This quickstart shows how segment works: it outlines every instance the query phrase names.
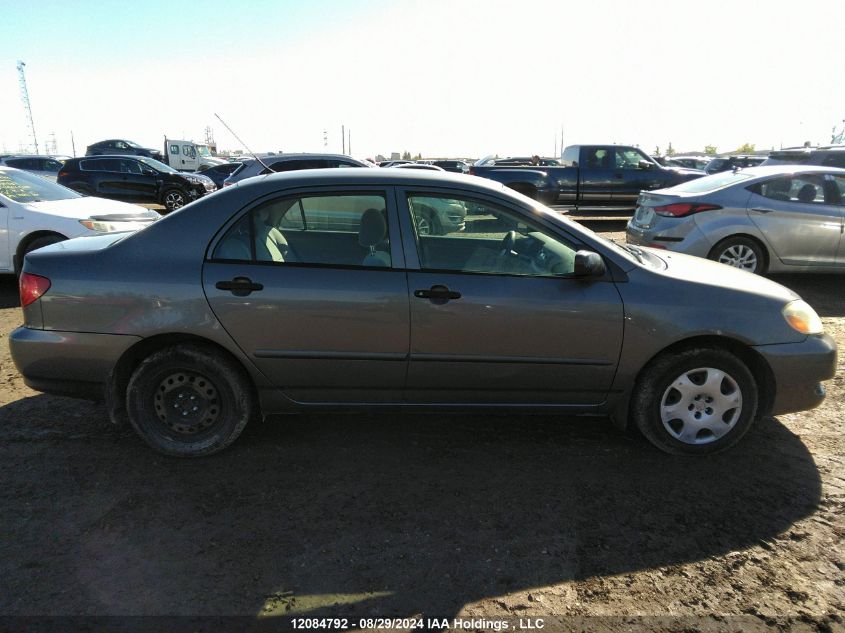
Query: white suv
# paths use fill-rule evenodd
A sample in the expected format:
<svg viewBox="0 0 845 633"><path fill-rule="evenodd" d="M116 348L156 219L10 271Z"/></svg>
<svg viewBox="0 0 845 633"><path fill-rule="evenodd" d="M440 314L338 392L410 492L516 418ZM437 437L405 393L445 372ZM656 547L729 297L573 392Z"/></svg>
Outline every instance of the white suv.
<svg viewBox="0 0 845 633"><path fill-rule="evenodd" d="M0 167L0 238L5 233L8 239L0 239L0 273L15 273L20 270L25 255L38 248L70 238L100 234L107 232L130 231L145 227L160 217L158 213L136 205L99 198L83 196L67 188L27 172L7 167Z"/></svg>

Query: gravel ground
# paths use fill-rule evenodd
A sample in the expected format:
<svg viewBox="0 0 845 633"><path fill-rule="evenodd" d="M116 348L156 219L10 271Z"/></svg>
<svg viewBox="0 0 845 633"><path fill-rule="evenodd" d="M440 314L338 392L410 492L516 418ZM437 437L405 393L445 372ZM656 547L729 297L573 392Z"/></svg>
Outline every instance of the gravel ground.
<svg viewBox="0 0 845 633"><path fill-rule="evenodd" d="M734 451L704 460L667 457L636 436L616 433L607 420L465 415L316 415L275 418L253 427L225 454L200 460L169 459L150 452L129 429L111 425L101 405L35 393L24 386L11 361L5 339L21 320L13 279L0 280L0 615L275 615L340 616L359 626L361 618L396 616L503 619L561 616L567 630L821 630L842 630L845 605L843 422L843 371L828 383L828 398L818 410L763 420ZM845 276L778 276L817 308L830 332L845 350Z"/></svg>

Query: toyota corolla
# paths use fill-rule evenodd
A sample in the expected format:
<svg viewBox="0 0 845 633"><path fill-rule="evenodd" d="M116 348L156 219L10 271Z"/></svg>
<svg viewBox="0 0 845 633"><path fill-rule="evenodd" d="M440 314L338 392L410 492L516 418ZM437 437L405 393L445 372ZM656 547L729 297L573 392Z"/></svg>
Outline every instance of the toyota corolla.
<svg viewBox="0 0 845 633"><path fill-rule="evenodd" d="M169 455L208 455L231 445L251 419L272 414L319 409L483 409L608 416L620 427L632 422L657 447L671 453L708 454L733 446L759 417L813 408L824 399L823 382L834 375L837 349L812 308L788 288L744 271L676 253L615 244L489 179L407 170L328 170L273 174L251 179L191 204L136 233L66 240L26 256L20 283L25 324L10 335L12 357L29 386L42 391L105 400L113 422L129 423L150 446ZM433 198L474 210L462 227L437 235L421 230L420 212Z"/></svg>

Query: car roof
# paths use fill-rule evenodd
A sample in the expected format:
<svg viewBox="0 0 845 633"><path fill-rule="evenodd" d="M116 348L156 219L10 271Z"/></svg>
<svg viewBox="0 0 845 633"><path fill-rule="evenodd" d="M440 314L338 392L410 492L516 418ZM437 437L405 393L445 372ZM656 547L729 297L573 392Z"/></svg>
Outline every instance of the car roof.
<svg viewBox="0 0 845 633"><path fill-rule="evenodd" d="M810 173L829 172L845 174L845 169L818 165L795 165L783 164L779 165L757 166L744 168L740 171L744 174L748 174L754 177L769 177L775 175L785 175L805 173Z"/></svg>
<svg viewBox="0 0 845 633"><path fill-rule="evenodd" d="M326 169L313 169L279 172L247 178L234 184L239 187L262 187L269 184L275 184L293 187L300 186L343 185L366 185L431 187L442 186L447 187L457 185L463 188L501 192L505 187L500 183L484 178L442 171L419 169L344 169L328 168Z"/></svg>

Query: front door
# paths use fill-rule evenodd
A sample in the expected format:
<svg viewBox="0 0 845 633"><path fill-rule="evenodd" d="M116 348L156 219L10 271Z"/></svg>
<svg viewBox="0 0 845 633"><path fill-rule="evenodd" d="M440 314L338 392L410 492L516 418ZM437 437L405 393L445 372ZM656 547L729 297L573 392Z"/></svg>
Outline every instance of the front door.
<svg viewBox="0 0 845 633"><path fill-rule="evenodd" d="M611 385L621 349L623 328L622 302L614 284L609 280L584 281L573 277L575 251L581 246L571 237L491 201L464 198L445 192L405 191L399 196L403 219L410 219L405 243L411 306L411 345L406 399L411 403L442 404L560 404L592 406L603 402ZM454 209L458 205L467 209L466 223L435 235L421 230L432 210Z"/></svg>
<svg viewBox="0 0 845 633"><path fill-rule="evenodd" d="M753 186L747 205L748 215L761 232L779 259L789 265L831 266L835 264L841 238L843 215L843 207L837 204L832 183L826 181L824 175L799 173L791 176L778 177Z"/></svg>
<svg viewBox="0 0 845 633"><path fill-rule="evenodd" d="M213 248L211 258L204 264L203 283L208 300L219 321L253 363L292 400L302 403L400 403L406 374L409 342L408 290L394 205L387 191L347 190L317 191L268 199L240 216Z"/></svg>

